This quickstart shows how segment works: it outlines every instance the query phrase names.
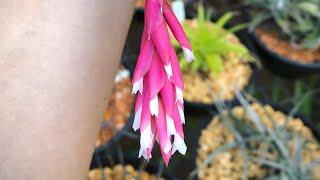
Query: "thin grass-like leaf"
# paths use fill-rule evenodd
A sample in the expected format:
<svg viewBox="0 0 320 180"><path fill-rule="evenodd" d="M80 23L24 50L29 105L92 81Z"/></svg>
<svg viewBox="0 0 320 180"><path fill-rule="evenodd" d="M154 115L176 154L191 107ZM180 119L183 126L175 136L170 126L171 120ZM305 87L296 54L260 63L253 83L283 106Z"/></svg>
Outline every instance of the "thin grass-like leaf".
<svg viewBox="0 0 320 180"><path fill-rule="evenodd" d="M163 170L164 166L164 162L162 161L160 161L159 164L159 168L157 172L156 179L156 180L160 180Z"/></svg>
<svg viewBox="0 0 320 180"><path fill-rule="evenodd" d="M245 109L248 115L252 121L256 126L261 133L265 133L266 131L265 127L264 126L261 122L258 115L254 111L251 107L249 103L248 103L242 95L238 88L236 86L234 89L235 94L237 98Z"/></svg>
<svg viewBox="0 0 320 180"><path fill-rule="evenodd" d="M216 23L215 26L219 28L219 29L224 27L229 20L233 17L233 13L231 12L229 12L225 14L220 18L219 19Z"/></svg>
<svg viewBox="0 0 320 180"><path fill-rule="evenodd" d="M268 160L255 157L249 156L249 159L257 162L261 164L263 164L270 167L278 169L287 173L292 180L296 179L296 177L292 173L288 167L284 166L280 163L272 161L270 161Z"/></svg>
<svg viewBox="0 0 320 180"><path fill-rule="evenodd" d="M235 33L236 32L244 29L247 28L248 24L247 23L243 23L243 24L236 25L226 31L229 33Z"/></svg>
<svg viewBox="0 0 320 180"><path fill-rule="evenodd" d="M246 143L245 145L244 143L240 145L241 149L241 153L243 160L243 178L244 180L248 180L249 178L249 160L247 150L247 148Z"/></svg>
<svg viewBox="0 0 320 180"><path fill-rule="evenodd" d="M294 163L297 167L298 169L302 169L303 165L303 156L304 140L297 134L295 134L294 137L294 161L295 161Z"/></svg>
<svg viewBox="0 0 320 180"><path fill-rule="evenodd" d="M297 102L292 110L289 112L288 117L289 119L289 117L293 117L298 111L301 107L303 103L304 100L315 93L319 93L320 92L320 88L318 89L316 89L309 91L302 96Z"/></svg>
<svg viewBox="0 0 320 180"><path fill-rule="evenodd" d="M316 166L320 164L320 158L318 159L317 159L308 164L307 164L304 166L307 171L309 171L309 170L314 168Z"/></svg>
<svg viewBox="0 0 320 180"><path fill-rule="evenodd" d="M191 172L189 173L188 180L190 180L195 177L199 170L201 168L208 165L210 162L214 161L215 158L220 154L224 152L233 148L238 147L243 143L246 143L254 140L255 141L260 141L265 139L266 137L262 135L260 136L251 137L247 138L244 138L242 142L235 142L227 143L221 146L215 151L208 156L198 167Z"/></svg>

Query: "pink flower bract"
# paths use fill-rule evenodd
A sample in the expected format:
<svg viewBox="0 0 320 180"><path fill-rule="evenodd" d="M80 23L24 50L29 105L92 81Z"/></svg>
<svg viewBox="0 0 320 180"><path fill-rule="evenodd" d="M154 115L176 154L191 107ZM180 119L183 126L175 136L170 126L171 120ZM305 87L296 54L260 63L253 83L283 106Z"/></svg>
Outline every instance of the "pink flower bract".
<svg viewBox="0 0 320 180"><path fill-rule="evenodd" d="M151 154L155 141L159 143L162 155L166 165L168 165L171 155L177 151L184 155L187 149L184 139L184 134L182 126L185 122L183 100L183 94L184 86L181 71L176 53L171 43L168 27L170 28L174 36L180 44L183 50L186 60L190 63L194 58L192 51L191 46L179 22L170 7L165 0L146 0L145 5L145 22L140 49L140 52L134 72L133 77L133 93L138 93L135 109L135 116L133 124L133 128L135 131L139 129L141 134L140 139L140 146L139 157L143 156L147 160L151 159Z"/></svg>

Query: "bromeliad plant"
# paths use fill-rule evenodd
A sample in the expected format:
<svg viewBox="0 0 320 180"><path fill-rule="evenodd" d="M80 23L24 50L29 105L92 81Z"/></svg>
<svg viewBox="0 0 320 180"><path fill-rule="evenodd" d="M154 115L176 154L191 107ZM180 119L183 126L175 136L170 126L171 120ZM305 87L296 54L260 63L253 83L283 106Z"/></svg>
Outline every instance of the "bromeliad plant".
<svg viewBox="0 0 320 180"><path fill-rule="evenodd" d="M248 85L253 73L250 63L255 60L254 59L249 50L242 44L234 33L247 25L243 24L237 25L230 28L225 28L226 25L233 16L233 13L227 13L220 18L216 23L212 23L210 20L211 13L205 14L203 6L199 5L198 10L198 18L187 20L183 23L183 28L184 28L192 46L197 60L190 64L189 64L182 60L183 53L179 53L180 64L185 82L185 100L191 103L200 104L206 106L213 106L213 101L230 101L235 98L233 89L235 85L242 90ZM210 98L210 91L213 91L217 98L213 99Z"/></svg>
<svg viewBox="0 0 320 180"><path fill-rule="evenodd" d="M177 149L181 154L185 154L187 149L184 139L184 135L182 125L185 121L183 109L183 94L184 86L181 72L175 51L171 43L167 26L168 25L177 40L182 47L186 59L189 63L195 58L192 52L191 46L181 26L167 2L164 0L145 0L145 20L144 31L142 37L140 53L137 62L134 72L132 81L133 85L133 93L138 93L135 109L135 116L133 126L134 131L140 128L141 137L140 138L140 146L139 157L143 156L146 159L151 158L151 153L155 140L159 142L162 155L167 166L171 156Z"/></svg>
<svg viewBox="0 0 320 180"><path fill-rule="evenodd" d="M195 56L197 57L197 61L189 64L184 61L180 61L180 65L182 70L187 72L192 71L200 71L209 74L214 75L224 70L224 60L231 60L227 58L228 54L233 53L242 56L241 60L248 61L252 61L253 59L248 50L244 45L230 41L230 34L242 29L247 25L243 24L234 26L229 29L224 28L233 16L233 13L229 12L224 15L214 24L210 21L211 15L210 11L206 16L203 6L199 5L198 8L198 16L196 20L188 21L183 24L183 27L189 39L194 51ZM178 43L173 40L175 47L178 47ZM181 53L179 57L181 60Z"/></svg>
<svg viewBox="0 0 320 180"><path fill-rule="evenodd" d="M281 35L289 39L292 43L297 45L302 48L315 49L320 47L320 0L269 0L265 1L257 0L245 0L246 4L254 8L252 14L251 30L254 30L256 26L257 26L264 22L265 20L272 19L277 25L281 30Z"/></svg>
<svg viewBox="0 0 320 180"><path fill-rule="evenodd" d="M319 171L320 165L320 147L319 143L310 128L303 123L302 119L293 116L299 107L299 102L291 112L287 114L277 111L268 105L262 105L256 101L250 104L237 90L236 93L241 105L228 110L222 102L217 104L220 114L214 117L207 129L203 130L199 142L199 147L197 157L197 162L198 168L192 172L190 177L198 173L200 179L218 179L222 178L233 179L290 179L294 180L307 179L319 179L320 175ZM217 140L211 140L213 136Z"/></svg>

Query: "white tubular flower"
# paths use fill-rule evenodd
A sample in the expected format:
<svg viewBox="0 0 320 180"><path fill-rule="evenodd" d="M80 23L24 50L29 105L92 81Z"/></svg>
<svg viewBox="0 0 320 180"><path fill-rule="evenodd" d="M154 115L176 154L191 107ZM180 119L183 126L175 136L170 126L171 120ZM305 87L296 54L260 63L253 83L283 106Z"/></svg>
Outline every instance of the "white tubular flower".
<svg viewBox="0 0 320 180"><path fill-rule="evenodd" d="M132 94L135 94L139 91L142 95L143 91L143 78L141 78L141 79L134 83L133 86L132 90Z"/></svg>
<svg viewBox="0 0 320 180"><path fill-rule="evenodd" d="M183 139L177 134L174 135L174 140L172 150L172 154L174 154L177 149L179 152L180 153L184 155L185 155L186 151L187 151L187 147Z"/></svg>
<svg viewBox="0 0 320 180"><path fill-rule="evenodd" d="M188 63L189 63L196 59L192 51L189 49L182 46L182 51L183 49L184 56Z"/></svg>
<svg viewBox="0 0 320 180"><path fill-rule="evenodd" d="M164 66L166 73L168 77L168 79L171 79L169 78L173 76L171 63L169 61L168 65L166 65Z"/></svg>
<svg viewBox="0 0 320 180"><path fill-rule="evenodd" d="M155 98L150 101L150 109L151 115L153 115L157 117L158 117L159 110L159 106L158 97L157 95Z"/></svg>

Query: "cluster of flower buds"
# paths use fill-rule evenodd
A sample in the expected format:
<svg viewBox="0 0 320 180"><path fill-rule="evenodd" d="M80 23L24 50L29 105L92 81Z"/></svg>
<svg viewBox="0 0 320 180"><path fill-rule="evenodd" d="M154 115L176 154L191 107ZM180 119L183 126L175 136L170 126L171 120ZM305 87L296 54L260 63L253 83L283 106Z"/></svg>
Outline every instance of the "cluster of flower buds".
<svg viewBox="0 0 320 180"><path fill-rule="evenodd" d="M144 30L141 43L140 52L134 72L132 81L134 94L138 93L135 108L135 116L133 126L134 131L140 129L140 146L139 157L143 156L145 159L149 160L155 141L159 143L162 155L167 166L171 155L178 150L181 154L185 154L187 149L184 139L184 134L182 126L185 122L183 100L183 94L184 86L181 71L176 53L171 43L168 27L181 46L187 61L190 62L195 58L192 52L191 46L184 31L175 15L171 9L169 4L164 0L145 0L145 18Z"/></svg>

